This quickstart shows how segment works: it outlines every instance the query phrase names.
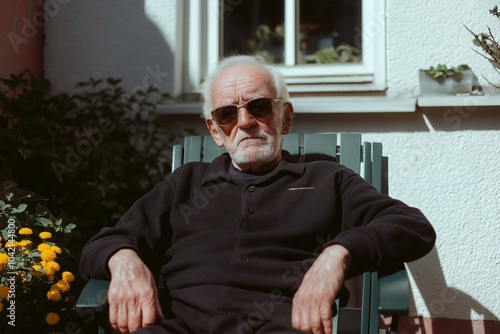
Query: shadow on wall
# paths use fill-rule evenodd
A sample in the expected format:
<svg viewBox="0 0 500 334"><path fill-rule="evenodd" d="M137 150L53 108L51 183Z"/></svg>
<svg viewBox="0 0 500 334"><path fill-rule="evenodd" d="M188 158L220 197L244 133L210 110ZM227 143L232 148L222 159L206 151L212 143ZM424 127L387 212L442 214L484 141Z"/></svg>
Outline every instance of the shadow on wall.
<svg viewBox="0 0 500 334"><path fill-rule="evenodd" d="M406 318L401 321L400 327L401 333L412 334L419 334L432 333L436 334L443 333L478 334L478 333L491 334L495 334L499 333L500 321L495 315L479 302L467 294L457 289L449 287L444 276L436 248L435 248L425 257L418 261L408 264L407 267L413 278L430 314L431 318L430 324L424 324L425 320L421 318ZM480 322L483 328L477 329L476 321L466 320L471 318L471 313L475 313L488 321ZM448 312L453 314L458 319L465 319L463 320L450 319L450 321L440 321ZM456 326L459 330L456 331L450 326Z"/></svg>
<svg viewBox="0 0 500 334"><path fill-rule="evenodd" d="M152 86L156 87L162 91L171 91L173 79L173 52L158 27L147 15L144 1L128 0L118 1L106 1L91 0L87 1L70 1L60 5L57 12L47 20L44 68L47 76L56 91L68 91L78 82L87 80L91 77L98 79L110 77L123 79L122 83L126 91L131 93Z"/></svg>
<svg viewBox="0 0 500 334"><path fill-rule="evenodd" d="M433 129L440 131L478 130L500 130L500 118L498 107L482 107L480 108L476 106L454 106L456 107L438 108L427 111L423 114L431 125Z"/></svg>
<svg viewBox="0 0 500 334"><path fill-rule="evenodd" d="M294 131L299 133L318 132L411 132L428 132L432 130L441 131L484 130L500 130L500 120L498 107L487 107L475 108L464 106L459 107L441 108L426 108L425 111L420 110L416 112L408 113L382 113L322 114L294 114Z"/></svg>

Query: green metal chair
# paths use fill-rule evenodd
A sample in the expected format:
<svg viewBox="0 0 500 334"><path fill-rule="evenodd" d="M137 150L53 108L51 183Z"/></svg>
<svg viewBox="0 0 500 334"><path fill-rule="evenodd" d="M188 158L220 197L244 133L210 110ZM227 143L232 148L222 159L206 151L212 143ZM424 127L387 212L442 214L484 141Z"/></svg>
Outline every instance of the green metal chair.
<svg viewBox="0 0 500 334"><path fill-rule="evenodd" d="M409 296L409 282L406 270L403 266L399 271L383 276L376 272L367 272L362 275L362 296L360 308L339 307L339 311L333 320L334 324L334 333L343 334L379 334L380 322L380 315L391 316L390 328L386 330L386 334L395 334L397 331L399 316L408 314ZM316 155L327 155L335 158L342 164L350 168L362 176L381 192L387 193L387 158L382 156L382 143L361 142L361 134L344 133L338 135L334 133L322 133L320 134L290 134L285 137L283 148L292 154L306 160L310 157ZM210 136L186 136L183 144L175 145L173 149L172 164L172 171L187 162L196 161L203 161L210 162L226 150L218 147ZM105 320L102 315L106 309L106 297L109 281L92 279L87 284L78 299L75 309L78 314L86 315L87 319L94 323L101 321L97 331L100 334L105 334Z"/></svg>

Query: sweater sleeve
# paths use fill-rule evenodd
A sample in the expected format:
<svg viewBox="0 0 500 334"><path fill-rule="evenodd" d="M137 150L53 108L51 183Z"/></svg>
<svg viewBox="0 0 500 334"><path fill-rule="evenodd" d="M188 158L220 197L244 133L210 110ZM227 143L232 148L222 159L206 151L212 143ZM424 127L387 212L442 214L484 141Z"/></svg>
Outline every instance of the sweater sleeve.
<svg viewBox="0 0 500 334"><path fill-rule="evenodd" d="M164 253L171 243L172 230L169 221L169 216L172 203L172 191L167 181L162 181L149 192L137 201L121 218L115 227L104 227L99 233L89 240L82 250L80 262L80 275L86 280L92 278L110 279L108 264L109 258L120 249L133 249L155 274L164 260Z"/></svg>
<svg viewBox="0 0 500 334"><path fill-rule="evenodd" d="M350 259L347 276L352 277L366 271L388 271L396 269L406 262L410 262L422 257L430 251L434 245L436 237L433 227L421 211L389 196L381 193L365 181L362 177L347 169L340 175L340 194L342 210L342 218L341 231L329 244L339 244L343 246L349 251Z"/></svg>

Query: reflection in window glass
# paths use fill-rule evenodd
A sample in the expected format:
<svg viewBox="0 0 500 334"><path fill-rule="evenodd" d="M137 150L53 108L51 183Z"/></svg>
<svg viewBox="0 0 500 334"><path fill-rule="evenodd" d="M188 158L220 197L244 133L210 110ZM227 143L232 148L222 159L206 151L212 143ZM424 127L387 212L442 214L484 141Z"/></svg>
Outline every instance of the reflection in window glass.
<svg viewBox="0 0 500 334"><path fill-rule="evenodd" d="M261 54L267 61L275 63L283 63L284 45L284 31L283 27L284 19L284 0L248 0L238 1L238 4L232 7L224 5L225 0L221 0L222 36L222 55L227 56L237 54Z"/></svg>
<svg viewBox="0 0 500 334"><path fill-rule="evenodd" d="M336 63L357 62L361 62L361 0L299 0L299 22L297 40L297 63Z"/></svg>
<svg viewBox="0 0 500 334"><path fill-rule="evenodd" d="M259 54L271 62L279 64L285 63L285 20L293 20L297 30L286 33L297 35L289 41L295 40L295 64L361 62L361 0L297 0L297 5L292 8L297 11L285 18L285 0L240 0L233 6L225 6L225 0L221 0L221 54L225 56L236 54Z"/></svg>

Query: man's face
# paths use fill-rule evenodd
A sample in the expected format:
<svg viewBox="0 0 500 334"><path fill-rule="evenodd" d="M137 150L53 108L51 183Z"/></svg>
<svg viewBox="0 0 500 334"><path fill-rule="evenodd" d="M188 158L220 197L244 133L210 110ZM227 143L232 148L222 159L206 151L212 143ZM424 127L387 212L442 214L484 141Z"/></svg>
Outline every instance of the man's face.
<svg viewBox="0 0 500 334"><path fill-rule="evenodd" d="M257 172L265 172L273 168L281 159L281 147L283 135L289 132L291 125L291 117L293 109L290 103L283 105L280 100L273 103L273 111L270 117L263 119L254 118L245 106L239 109L237 115L237 120L230 125L220 126L210 119L206 119L206 123L216 143L220 146L224 145L232 159L234 166L242 171ZM261 69L252 65L242 64L229 67L221 73L214 83L211 92L215 109L230 104L240 105L253 99L263 97L276 98L277 92L268 73Z"/></svg>

